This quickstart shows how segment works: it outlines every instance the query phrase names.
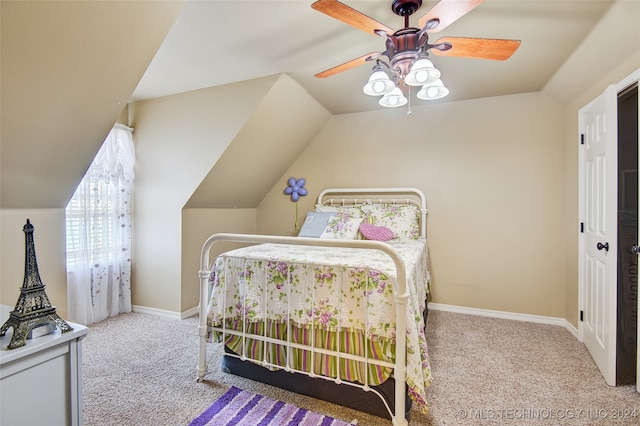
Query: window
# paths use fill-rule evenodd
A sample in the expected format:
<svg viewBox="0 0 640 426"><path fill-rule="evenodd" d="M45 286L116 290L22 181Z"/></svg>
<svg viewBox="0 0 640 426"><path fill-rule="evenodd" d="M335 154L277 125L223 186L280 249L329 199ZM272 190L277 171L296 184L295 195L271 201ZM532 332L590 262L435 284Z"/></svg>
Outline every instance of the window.
<svg viewBox="0 0 640 426"><path fill-rule="evenodd" d="M87 241L88 245L87 250L91 264L104 262L113 261L113 251L116 245L113 233L115 224L112 212L114 206L112 200L113 189L111 185L98 178L87 176L81 183L66 208L66 233L67 245L66 249L67 259L67 264L75 264L80 262L85 254L80 242L83 233L89 232L91 236ZM84 229L85 225L88 231Z"/></svg>
<svg viewBox="0 0 640 426"><path fill-rule="evenodd" d="M130 279L131 269L131 206L135 156L131 128L116 124L106 139L66 208L66 239L68 314L71 321L88 325L119 313L131 311Z"/></svg>

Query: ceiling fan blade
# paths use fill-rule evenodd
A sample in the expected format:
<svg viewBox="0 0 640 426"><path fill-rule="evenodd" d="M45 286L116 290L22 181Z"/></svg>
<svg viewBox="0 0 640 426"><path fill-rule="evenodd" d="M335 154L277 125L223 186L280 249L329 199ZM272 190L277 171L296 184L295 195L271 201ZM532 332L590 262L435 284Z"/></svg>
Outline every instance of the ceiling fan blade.
<svg viewBox="0 0 640 426"><path fill-rule="evenodd" d="M376 35L375 30L382 30L389 34L393 34L395 30L340 2L336 0L318 0L311 5L312 8L356 28L371 34Z"/></svg>
<svg viewBox="0 0 640 426"><path fill-rule="evenodd" d="M436 55L450 56L494 60L507 60L517 50L521 43L520 40L497 39L454 37L445 37L438 40L434 45L430 52ZM447 44L452 47L447 49Z"/></svg>
<svg viewBox="0 0 640 426"><path fill-rule="evenodd" d="M382 55L378 52L372 52L344 63L331 68L316 74L315 75L316 78L324 78L329 77L352 68L365 64L365 63Z"/></svg>
<svg viewBox="0 0 640 426"><path fill-rule="evenodd" d="M427 22L437 18L440 21L438 25L428 31L433 32L437 32L442 30L482 3L485 0L440 0L437 4L424 15L419 21L420 28L424 28Z"/></svg>

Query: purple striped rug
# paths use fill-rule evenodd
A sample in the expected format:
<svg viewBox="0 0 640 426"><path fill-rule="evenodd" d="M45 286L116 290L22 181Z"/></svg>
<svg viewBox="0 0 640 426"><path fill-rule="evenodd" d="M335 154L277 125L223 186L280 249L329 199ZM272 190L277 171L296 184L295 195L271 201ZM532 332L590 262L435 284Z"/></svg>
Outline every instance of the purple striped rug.
<svg viewBox="0 0 640 426"><path fill-rule="evenodd" d="M274 400L236 388L232 386L227 392L218 399L204 412L190 423L190 426L229 426L233 425L246 426L349 426L349 423L298 407L294 405Z"/></svg>

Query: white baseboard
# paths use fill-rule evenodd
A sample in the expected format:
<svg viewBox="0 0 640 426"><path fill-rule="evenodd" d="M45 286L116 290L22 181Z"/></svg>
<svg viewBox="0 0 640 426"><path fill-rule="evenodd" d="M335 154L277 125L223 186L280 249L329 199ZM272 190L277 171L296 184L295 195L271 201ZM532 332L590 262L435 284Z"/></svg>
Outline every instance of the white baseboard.
<svg viewBox="0 0 640 426"><path fill-rule="evenodd" d="M141 313L171 318L181 320L187 318L196 314L199 312L199 308L197 307L192 308L182 313L173 311L169 311L155 308L151 308L137 305L132 305L132 311L137 313Z"/></svg>
<svg viewBox="0 0 640 426"><path fill-rule="evenodd" d="M182 312L181 317L181 319L189 318L190 317L198 314L199 312L199 306L196 306L191 308L186 311Z"/></svg>
<svg viewBox="0 0 640 426"><path fill-rule="evenodd" d="M578 338L578 331L570 322L563 318L552 317L517 313L484 309L467 307L429 302L429 309L472 315L484 316L505 319L545 324L561 326L567 329L574 337Z"/></svg>
<svg viewBox="0 0 640 426"><path fill-rule="evenodd" d="M484 316L512 320L553 325L561 326L568 330L574 337L578 338L578 330L569 322L563 318L508 312L444 304L429 302L429 309L472 315ZM192 316L198 314L199 310L198 306L193 307L182 313L134 305L132 307L133 312L142 313L171 318L178 319L184 319Z"/></svg>

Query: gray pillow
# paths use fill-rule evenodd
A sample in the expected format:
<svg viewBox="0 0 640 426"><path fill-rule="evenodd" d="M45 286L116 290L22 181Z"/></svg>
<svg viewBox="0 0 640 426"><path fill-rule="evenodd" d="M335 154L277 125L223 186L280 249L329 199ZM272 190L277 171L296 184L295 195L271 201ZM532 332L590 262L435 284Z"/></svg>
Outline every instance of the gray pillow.
<svg viewBox="0 0 640 426"><path fill-rule="evenodd" d="M325 229L330 218L334 217L338 213L334 212L308 212L305 220L298 235L300 237L319 238Z"/></svg>

